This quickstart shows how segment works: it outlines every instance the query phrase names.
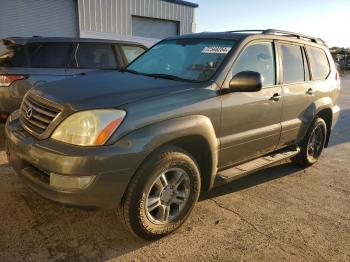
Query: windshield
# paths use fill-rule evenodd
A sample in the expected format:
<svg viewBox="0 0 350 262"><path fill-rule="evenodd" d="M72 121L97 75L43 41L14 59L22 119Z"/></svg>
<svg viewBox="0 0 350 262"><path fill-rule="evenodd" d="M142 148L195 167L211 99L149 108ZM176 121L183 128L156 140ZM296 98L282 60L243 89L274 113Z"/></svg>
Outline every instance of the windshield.
<svg viewBox="0 0 350 262"><path fill-rule="evenodd" d="M193 81L200 82L209 80L214 74L223 61L224 59L235 43L235 40L205 39L176 39L174 40L166 40L159 43L149 50L127 67L126 71L134 73L168 78L173 77L173 79Z"/></svg>

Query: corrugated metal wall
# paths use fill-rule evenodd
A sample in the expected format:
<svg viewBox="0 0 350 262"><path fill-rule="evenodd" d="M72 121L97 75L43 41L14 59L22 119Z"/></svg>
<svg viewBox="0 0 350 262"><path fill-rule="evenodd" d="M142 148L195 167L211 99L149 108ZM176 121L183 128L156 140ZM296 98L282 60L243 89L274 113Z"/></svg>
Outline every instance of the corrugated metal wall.
<svg viewBox="0 0 350 262"><path fill-rule="evenodd" d="M179 34L191 33L195 30L194 19L194 8L187 6L167 2L159 0L78 0L79 23L81 35L83 36L85 31L109 33L120 35L132 35L132 15L139 16L178 21L180 22Z"/></svg>
<svg viewBox="0 0 350 262"><path fill-rule="evenodd" d="M0 0L0 38L12 36L31 36L35 35L44 36L59 36L74 37L78 36L78 32L76 2L75 0L59 0L61 1L53 0Z"/></svg>

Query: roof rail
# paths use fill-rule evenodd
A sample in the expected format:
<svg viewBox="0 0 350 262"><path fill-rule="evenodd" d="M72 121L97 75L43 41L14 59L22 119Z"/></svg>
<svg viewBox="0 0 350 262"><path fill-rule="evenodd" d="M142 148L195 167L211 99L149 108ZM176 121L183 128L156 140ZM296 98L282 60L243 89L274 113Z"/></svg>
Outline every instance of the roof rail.
<svg viewBox="0 0 350 262"><path fill-rule="evenodd" d="M322 40L322 39L306 35L293 32L281 30L273 29L267 29L262 31L262 34L269 34L278 35L289 36L294 37L299 39L308 40L312 42L325 45L325 41Z"/></svg>
<svg viewBox="0 0 350 262"><path fill-rule="evenodd" d="M229 33L248 33L257 32L261 33L265 31L266 30L262 30L258 29L256 30L240 30L228 31L225 32Z"/></svg>

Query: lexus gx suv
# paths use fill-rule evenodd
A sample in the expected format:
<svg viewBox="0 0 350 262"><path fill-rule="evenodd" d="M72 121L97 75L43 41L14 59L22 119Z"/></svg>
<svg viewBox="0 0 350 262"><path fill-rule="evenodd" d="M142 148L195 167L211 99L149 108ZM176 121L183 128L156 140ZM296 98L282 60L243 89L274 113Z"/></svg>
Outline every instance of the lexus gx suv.
<svg viewBox="0 0 350 262"><path fill-rule="evenodd" d="M9 161L23 183L45 198L67 205L89 208L116 208L122 219L130 230L142 238L153 239L169 234L181 226L190 214L201 192L233 181L243 176L287 159L300 166L307 167L316 163L328 143L331 131L337 120L340 112L337 102L340 86L339 78L331 55L324 42L320 39L295 33L269 29L262 31L238 31L215 33L200 33L169 38L160 42L137 58L124 70L81 76L67 80L58 81L32 88L25 96L20 109L11 114L6 125L7 149Z"/></svg>

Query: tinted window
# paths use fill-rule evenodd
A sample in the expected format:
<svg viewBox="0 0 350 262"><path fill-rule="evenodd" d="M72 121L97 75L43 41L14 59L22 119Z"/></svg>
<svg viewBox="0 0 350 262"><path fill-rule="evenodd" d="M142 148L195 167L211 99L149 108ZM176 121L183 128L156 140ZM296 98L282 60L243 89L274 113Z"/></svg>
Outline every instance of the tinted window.
<svg viewBox="0 0 350 262"><path fill-rule="evenodd" d="M304 64L302 54L302 50L300 46L296 45L284 44L280 44L282 63L283 71L283 75L284 83L292 83L303 82L305 78L304 73Z"/></svg>
<svg viewBox="0 0 350 262"><path fill-rule="evenodd" d="M73 47L72 44L62 44L56 43L58 44L28 44L28 52L30 56L29 66L36 68L65 68L71 58L72 50Z"/></svg>
<svg viewBox="0 0 350 262"><path fill-rule="evenodd" d="M3 48L0 54L0 66L3 67L27 67L27 58L25 48L24 46L13 46L9 47Z"/></svg>
<svg viewBox="0 0 350 262"><path fill-rule="evenodd" d="M8 67L21 67L44 68L65 68L69 62L71 58L73 47L73 45L68 43L32 43L24 46L12 46L7 48L4 52L0 54L0 65Z"/></svg>
<svg viewBox="0 0 350 262"><path fill-rule="evenodd" d="M328 60L324 50L314 47L307 47L308 56L310 62L312 75L314 80L325 80L328 75L330 71L330 68Z"/></svg>
<svg viewBox="0 0 350 262"><path fill-rule="evenodd" d="M85 44L83 43L79 45L76 55L76 61L78 68L104 69L115 69L118 67L114 51L112 45L102 44Z"/></svg>
<svg viewBox="0 0 350 262"><path fill-rule="evenodd" d="M127 69L135 73L148 75L151 74L159 74L176 77L182 80L193 81L207 81L214 75L235 43L235 40L213 39L184 38L182 39L166 40L159 43L129 65Z"/></svg>
<svg viewBox="0 0 350 262"><path fill-rule="evenodd" d="M129 63L139 56L140 55L145 51L143 48L136 46L121 46L122 51L123 51L128 63Z"/></svg>
<svg viewBox="0 0 350 262"><path fill-rule="evenodd" d="M266 86L275 85L275 69L274 54L273 50L272 43L268 43L259 43L253 44L247 47L240 56L234 65L232 74L233 76L240 72L245 71L254 71L260 73L263 77L263 85Z"/></svg>

